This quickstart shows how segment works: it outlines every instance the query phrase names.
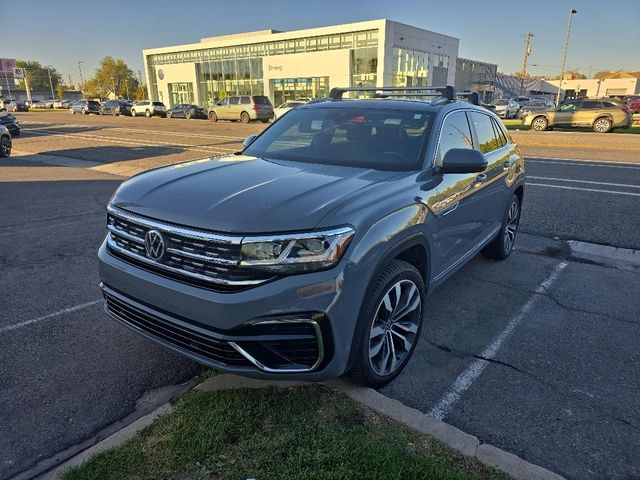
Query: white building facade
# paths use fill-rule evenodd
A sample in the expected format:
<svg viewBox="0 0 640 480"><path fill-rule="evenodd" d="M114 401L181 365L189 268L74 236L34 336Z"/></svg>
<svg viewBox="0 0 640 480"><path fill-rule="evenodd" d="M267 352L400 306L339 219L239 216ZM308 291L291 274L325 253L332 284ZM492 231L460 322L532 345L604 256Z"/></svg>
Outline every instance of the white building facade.
<svg viewBox="0 0 640 480"><path fill-rule="evenodd" d="M235 94L268 96L275 105L292 100L305 100L326 96L331 88L339 86L413 86L454 84L459 43L456 38L384 19L286 32L270 30L204 38L199 43L143 50L146 77L151 100L161 101L170 106L180 103L193 103L208 107L221 97Z"/></svg>
<svg viewBox="0 0 640 480"><path fill-rule="evenodd" d="M607 78L603 79L581 79L563 80L561 88L564 94L564 98L586 98L617 97L628 95L640 94L640 79L636 78ZM547 81L556 87L560 84L559 80Z"/></svg>

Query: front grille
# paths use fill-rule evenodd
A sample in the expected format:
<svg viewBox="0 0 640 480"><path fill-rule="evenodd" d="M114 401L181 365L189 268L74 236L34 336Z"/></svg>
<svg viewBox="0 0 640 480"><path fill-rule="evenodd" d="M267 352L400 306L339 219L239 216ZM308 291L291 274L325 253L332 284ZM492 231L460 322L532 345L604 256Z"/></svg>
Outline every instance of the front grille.
<svg viewBox="0 0 640 480"><path fill-rule="evenodd" d="M235 291L266 282L274 275L244 267L239 267L241 249L240 242L242 237L222 235L215 233L189 229L173 225L162 223L123 211L110 206L108 212L107 220L108 236L107 241L110 252L118 257L139 267L188 284L220 291ZM159 260L152 259L147 253L145 247L145 236L149 230L155 230L161 233L165 246L165 253Z"/></svg>
<svg viewBox="0 0 640 480"><path fill-rule="evenodd" d="M239 353L227 342L206 334L202 330L198 331L184 324L169 321L161 318L159 313L153 313L149 310L137 307L120 297L103 290L106 306L109 313L118 319L176 346L221 365L234 366L251 366L252 364Z"/></svg>

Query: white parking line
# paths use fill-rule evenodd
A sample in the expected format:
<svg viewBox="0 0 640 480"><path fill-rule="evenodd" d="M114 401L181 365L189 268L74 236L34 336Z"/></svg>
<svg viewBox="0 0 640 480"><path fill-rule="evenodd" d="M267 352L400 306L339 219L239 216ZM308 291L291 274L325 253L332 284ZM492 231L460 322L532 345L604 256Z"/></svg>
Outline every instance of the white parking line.
<svg viewBox="0 0 640 480"><path fill-rule="evenodd" d="M556 165L565 165L589 167L617 168L622 169L640 169L640 165L636 165L626 162L606 161L604 165L602 160L590 160L568 159L545 157L544 161L536 157L531 158L525 157L526 162L553 164ZM575 163L580 162L582 163Z"/></svg>
<svg viewBox="0 0 640 480"><path fill-rule="evenodd" d="M593 192L600 193L606 193L619 195L636 196L640 196L640 193L626 192L610 190L599 189L583 188L557 185L538 183L531 183L527 182L526 186L537 186L553 188L572 190Z"/></svg>
<svg viewBox="0 0 640 480"><path fill-rule="evenodd" d="M74 312L100 303L104 300L101 299L81 304L71 307L36 318L15 324L4 327L0 327L0 334L19 329L29 325L62 315Z"/></svg>
<svg viewBox="0 0 640 480"><path fill-rule="evenodd" d="M480 353L479 358L472 363L462 372L443 396L432 408L428 414L430 417L441 420L448 414L464 392L471 386L489 364L490 360L494 358L504 343L511 335L520 322L525 318L542 297L547 290L554 284L562 271L567 267L568 263L563 261L558 264L542 283L537 287L533 294L524 305L518 314L509 321L503 331L497 336L493 342L489 345Z"/></svg>
<svg viewBox="0 0 640 480"><path fill-rule="evenodd" d="M546 180L568 182L581 183L588 184L603 185L623 187L632 188L640 188L640 185L624 184L605 182L590 181L584 180L573 179L559 178L549 177L535 176L527 175L527 179L531 179Z"/></svg>

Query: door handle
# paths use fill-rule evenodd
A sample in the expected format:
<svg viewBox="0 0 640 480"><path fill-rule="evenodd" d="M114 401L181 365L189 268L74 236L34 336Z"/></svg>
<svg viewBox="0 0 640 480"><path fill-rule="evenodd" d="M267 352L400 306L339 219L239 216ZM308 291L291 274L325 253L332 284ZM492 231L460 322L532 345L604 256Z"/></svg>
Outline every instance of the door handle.
<svg viewBox="0 0 640 480"><path fill-rule="evenodd" d="M483 173L481 174L479 174L476 178L476 183L482 183L487 180L487 175Z"/></svg>

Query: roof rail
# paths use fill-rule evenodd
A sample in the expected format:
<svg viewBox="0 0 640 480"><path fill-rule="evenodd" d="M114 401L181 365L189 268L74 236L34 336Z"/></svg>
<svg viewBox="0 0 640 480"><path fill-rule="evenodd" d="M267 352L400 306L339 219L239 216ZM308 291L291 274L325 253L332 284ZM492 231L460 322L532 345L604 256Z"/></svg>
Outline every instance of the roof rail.
<svg viewBox="0 0 640 480"><path fill-rule="evenodd" d="M439 94L446 100L453 101L456 97L454 86L413 86L409 87L333 87L328 95L335 100L342 99L343 94L347 92L373 92L376 98L411 96L434 96Z"/></svg>
<svg viewBox="0 0 640 480"><path fill-rule="evenodd" d="M459 97L460 97L464 98L470 103L474 105L480 105L480 101L478 92L472 91L467 91L463 92L459 92L455 94Z"/></svg>

